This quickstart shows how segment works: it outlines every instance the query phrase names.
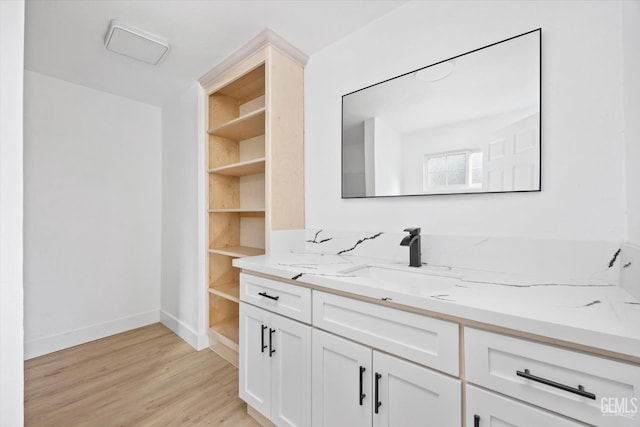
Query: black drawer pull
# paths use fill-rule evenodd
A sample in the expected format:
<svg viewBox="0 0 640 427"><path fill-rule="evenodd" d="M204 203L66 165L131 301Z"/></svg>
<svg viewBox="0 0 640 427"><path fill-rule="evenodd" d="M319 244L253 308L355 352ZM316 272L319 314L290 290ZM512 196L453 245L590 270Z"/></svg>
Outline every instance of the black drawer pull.
<svg viewBox="0 0 640 427"><path fill-rule="evenodd" d="M478 415L474 415L474 427L480 427L480 416Z"/></svg>
<svg viewBox="0 0 640 427"><path fill-rule="evenodd" d="M361 406L363 405L363 401L366 396L366 395L363 391L363 375L366 370L366 368L360 365L359 370L359 405Z"/></svg>
<svg viewBox="0 0 640 427"><path fill-rule="evenodd" d="M563 384L559 383L540 377L530 374L529 368L523 371L516 371L517 376L523 377L540 383L572 393L594 400L596 399L596 394L585 391L583 386L579 384L578 388L571 387Z"/></svg>
<svg viewBox="0 0 640 427"><path fill-rule="evenodd" d="M264 353L264 351L267 347L267 345L265 343L264 331L267 329L267 326L263 325L261 327L261 352Z"/></svg>
<svg viewBox="0 0 640 427"><path fill-rule="evenodd" d="M272 296L268 294L265 292L259 292L258 295L271 299L277 301L279 298L279 296Z"/></svg>
<svg viewBox="0 0 640 427"><path fill-rule="evenodd" d="M269 357L272 357L273 353L277 352L276 351L275 349L272 349L272 344L273 338L272 340L273 333L277 330L269 328Z"/></svg>
<svg viewBox="0 0 640 427"><path fill-rule="evenodd" d="M375 402L375 414L378 414L378 410L379 408L382 404L379 400L379 380L381 379L382 375L379 373L375 373L375 393L374 391L375 397L374 396Z"/></svg>

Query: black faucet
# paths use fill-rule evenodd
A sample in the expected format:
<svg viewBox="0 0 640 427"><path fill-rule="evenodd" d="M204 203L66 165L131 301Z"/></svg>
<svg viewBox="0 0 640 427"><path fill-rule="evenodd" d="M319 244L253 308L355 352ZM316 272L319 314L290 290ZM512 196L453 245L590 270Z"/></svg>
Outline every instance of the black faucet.
<svg viewBox="0 0 640 427"><path fill-rule="evenodd" d="M421 239L420 235L421 229L419 228L408 228L403 231L411 233L408 236L404 237L400 244L402 246L409 246L410 254L410 261L409 266L416 267L422 267L421 254Z"/></svg>

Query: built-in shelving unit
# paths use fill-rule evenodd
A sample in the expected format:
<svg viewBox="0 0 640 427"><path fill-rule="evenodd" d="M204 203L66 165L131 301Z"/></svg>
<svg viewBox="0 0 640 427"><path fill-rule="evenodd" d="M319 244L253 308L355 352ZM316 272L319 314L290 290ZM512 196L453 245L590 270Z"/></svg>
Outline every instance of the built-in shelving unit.
<svg viewBox="0 0 640 427"><path fill-rule="evenodd" d="M288 49L295 49L267 30L241 51L246 52L242 58L232 57L203 77L200 81L206 92L206 123L207 217L208 295L210 347L237 366L239 290L239 270L232 266L233 258L262 255L267 252L269 231L304 227L303 164L303 68L307 58L297 50L294 56L284 53ZM291 58L306 58L303 63ZM279 49L276 45L285 46L284 50Z"/></svg>

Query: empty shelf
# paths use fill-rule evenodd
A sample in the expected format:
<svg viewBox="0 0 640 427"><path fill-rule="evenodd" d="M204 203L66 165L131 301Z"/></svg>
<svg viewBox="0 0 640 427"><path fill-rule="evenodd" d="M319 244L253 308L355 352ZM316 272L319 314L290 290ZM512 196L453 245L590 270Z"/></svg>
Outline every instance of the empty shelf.
<svg viewBox="0 0 640 427"><path fill-rule="evenodd" d="M264 107L232 120L222 125L216 127L209 130L208 133L237 141L248 139L265 133L265 109Z"/></svg>

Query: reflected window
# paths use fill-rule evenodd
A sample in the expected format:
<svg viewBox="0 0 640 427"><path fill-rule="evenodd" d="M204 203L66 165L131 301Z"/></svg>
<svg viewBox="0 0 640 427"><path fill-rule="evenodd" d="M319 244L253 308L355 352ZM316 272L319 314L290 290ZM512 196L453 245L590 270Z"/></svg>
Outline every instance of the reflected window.
<svg viewBox="0 0 640 427"><path fill-rule="evenodd" d="M437 189L466 188L482 188L482 166L483 164L481 151L463 151L461 152L454 152L425 155L423 165L423 190L426 191Z"/></svg>
<svg viewBox="0 0 640 427"><path fill-rule="evenodd" d="M483 156L481 151L478 151L469 153L469 187L482 187L483 163Z"/></svg>

